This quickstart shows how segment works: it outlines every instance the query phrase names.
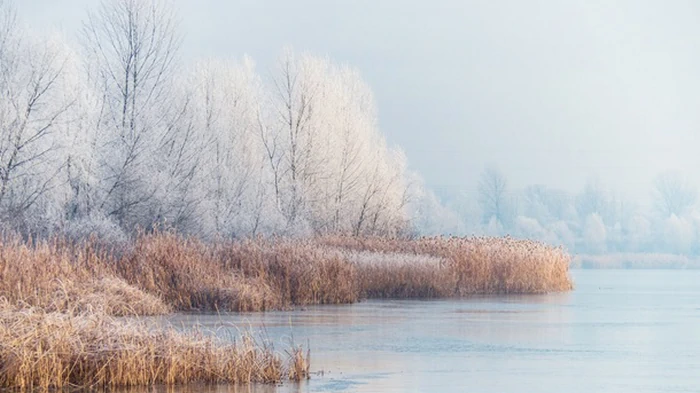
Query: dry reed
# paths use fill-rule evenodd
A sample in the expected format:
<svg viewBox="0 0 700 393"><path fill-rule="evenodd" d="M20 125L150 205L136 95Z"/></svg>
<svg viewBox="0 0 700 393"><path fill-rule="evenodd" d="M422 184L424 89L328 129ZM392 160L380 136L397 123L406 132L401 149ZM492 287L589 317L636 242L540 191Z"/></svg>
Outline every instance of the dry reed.
<svg viewBox="0 0 700 393"><path fill-rule="evenodd" d="M86 310L101 310L112 315L151 315L176 310L256 311L286 308L298 305L351 303L364 298L433 298L481 294L538 293L569 290L572 286L568 273L570 256L562 250L537 242L507 238L438 238L405 239L330 237L291 240L278 238L209 243L165 232L139 236L130 248L116 253L104 252L88 243L74 244L56 240L29 245L17 240L0 244L0 294L16 305L20 303L55 311L71 307Z"/></svg>
<svg viewBox="0 0 700 393"><path fill-rule="evenodd" d="M180 333L172 329L154 329L134 319L117 319L113 316L155 315L175 310L253 311L285 308L298 305L351 303L364 298L429 298L501 293L537 293L568 290L572 286L568 273L570 258L565 251L536 242L506 238L438 238L404 239L333 237L291 240L278 238L209 243L171 233L141 234L130 247L116 250L96 246L97 242L73 243L58 239L30 244L9 236L0 239L0 290L0 387L22 390L129 386L158 384L271 382L308 378L310 356L298 347L286 352L285 361L270 348L247 338L234 342L221 341L198 332Z"/></svg>
<svg viewBox="0 0 700 393"><path fill-rule="evenodd" d="M22 304L41 308L47 311L62 311L67 309L100 310L116 316L139 315L153 315L167 313L171 309L160 298L136 288L112 272L112 263L109 257L95 249L88 243L78 245L56 240L29 245L16 237L0 241L0 296L15 304Z"/></svg>
<svg viewBox="0 0 700 393"><path fill-rule="evenodd" d="M265 281L225 267L217 257L215 246L210 246L196 239L182 237L169 233L160 233L152 235L142 235L136 241L133 249L116 261L114 265L118 274L132 284L144 291L157 295L174 308L181 311L198 310L257 311L280 307L279 294Z"/></svg>
<svg viewBox="0 0 700 393"><path fill-rule="evenodd" d="M433 282L436 287L435 293L445 296L464 296L472 294L520 294L554 292L570 290L573 286L568 271L571 258L562 248L552 247L540 242L516 239L508 237L499 238L483 237L457 238L434 237L411 240L403 239L339 237L324 237L318 240L320 244L348 250L396 255L399 260L404 255L426 256L438 258L442 261L434 270L441 270L438 281L427 273L413 275L425 283ZM396 276L393 269L386 269L382 274L366 274L361 276L371 277L376 288L395 286ZM410 264L411 268L420 270L421 264ZM411 284L416 286L415 280L407 280L405 285ZM432 269L422 269L428 273Z"/></svg>
<svg viewBox="0 0 700 393"><path fill-rule="evenodd" d="M280 239L260 240L249 240L240 242L226 243L218 245L218 257L225 270L237 272L242 275L266 282L279 296L280 305L285 307L293 305L352 303L359 300L354 267L340 253L327 251L324 247L320 247L311 240L290 240Z"/></svg>
<svg viewBox="0 0 700 393"><path fill-rule="evenodd" d="M102 312L73 313L67 312L46 312L37 308L18 308L4 299L0 304L0 388L24 391L61 389L135 386L161 384L170 385L190 383L271 383L286 380L299 380L308 377L308 357L299 349L288 352L284 359L269 346L256 343L249 335L232 342L219 340L213 336L199 332L182 333L170 328L154 328L136 320L115 319Z"/></svg>
<svg viewBox="0 0 700 393"><path fill-rule="evenodd" d="M453 272L447 268L447 261L441 258L424 254L417 254L398 252L386 252L360 251L344 249L337 249L353 264L358 280L357 284L362 298L436 298L453 296L456 283Z"/></svg>

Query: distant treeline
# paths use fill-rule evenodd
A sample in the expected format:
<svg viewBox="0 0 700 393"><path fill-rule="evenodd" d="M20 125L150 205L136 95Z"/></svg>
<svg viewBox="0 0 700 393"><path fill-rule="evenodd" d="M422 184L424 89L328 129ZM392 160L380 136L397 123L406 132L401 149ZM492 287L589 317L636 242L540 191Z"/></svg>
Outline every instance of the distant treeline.
<svg viewBox="0 0 700 393"><path fill-rule="evenodd" d="M533 185L520 189L509 187L507 178L497 169L485 169L481 176L475 193L465 194L452 193L443 195L447 207L440 206L435 199L433 212L443 212L418 224L428 232L442 232L460 234L470 234L509 235L540 240L551 244L562 245L574 253L594 254L626 253L626 259L631 259L631 253L649 253L658 258L665 254L700 255L700 210L698 210L696 189L678 172L669 171L658 174L654 179L648 204L641 205L617 196L597 182L590 180L579 193L571 193L541 185Z"/></svg>

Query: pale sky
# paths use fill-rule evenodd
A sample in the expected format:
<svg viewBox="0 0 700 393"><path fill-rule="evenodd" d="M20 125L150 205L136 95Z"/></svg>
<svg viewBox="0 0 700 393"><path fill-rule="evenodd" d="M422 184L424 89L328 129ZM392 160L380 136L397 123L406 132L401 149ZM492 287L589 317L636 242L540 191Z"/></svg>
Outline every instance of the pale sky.
<svg viewBox="0 0 700 393"><path fill-rule="evenodd" d="M496 164L517 188L534 182L577 192L592 177L632 198L647 198L652 177L664 169L682 169L695 184L700 184L700 22L700 1L591 1L335 0L176 0L186 37L182 51L187 60L210 56L239 58L248 53L256 60L261 75L268 75L284 46L321 55L356 66L376 93L382 130L391 142L404 148L412 168L423 174L427 184L438 188L473 189L480 172L486 164ZM87 6L96 6L97 0L16 0L21 18L33 27L61 30L74 37Z"/></svg>

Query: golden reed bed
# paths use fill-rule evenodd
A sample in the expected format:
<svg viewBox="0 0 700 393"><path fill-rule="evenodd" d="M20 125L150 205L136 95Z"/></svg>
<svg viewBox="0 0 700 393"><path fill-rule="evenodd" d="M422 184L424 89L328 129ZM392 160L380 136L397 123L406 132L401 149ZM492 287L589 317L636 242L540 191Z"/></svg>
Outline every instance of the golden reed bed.
<svg viewBox="0 0 700 393"><path fill-rule="evenodd" d="M288 308L297 305L350 303L365 298L428 298L465 296L473 294L523 294L565 291L572 288L568 270L571 258L565 251L536 242L509 238L424 238L412 240L374 238L330 237L307 239L264 239L209 243L168 233L139 236L132 245L123 249L108 251L91 243L77 244L56 240L29 245L16 238L0 243L0 296L15 304L25 304L51 311L60 311L64 309L95 310L118 316L163 314L172 311L255 311Z"/></svg>
<svg viewBox="0 0 700 393"><path fill-rule="evenodd" d="M510 238L476 237L463 238L457 237L441 237L421 238L413 240L397 239L340 237L327 237L319 240L322 244L348 250L395 255L418 255L441 259L441 265L431 270L420 264L403 265L404 270L416 270L409 280L397 284L419 287L433 287L437 290L425 295L443 297L476 294L529 294L568 291L573 288L569 273L570 255L561 248L550 246L540 242ZM382 281L388 286L397 285L392 265L369 265L368 275L381 282L374 285L382 288ZM420 294L408 292L408 296Z"/></svg>
<svg viewBox="0 0 700 393"><path fill-rule="evenodd" d="M273 348L258 344L248 336L236 342L227 342L199 332L182 333L170 328L153 328L137 320L116 319L101 312L76 313L68 312L47 312L34 307L17 307L4 300L0 305L0 387L24 391L37 390L116 387L161 384L172 385L198 382L213 383L242 383L259 382L266 383L305 378L308 374L307 356L298 347L287 352L284 361Z"/></svg>
<svg viewBox="0 0 700 393"><path fill-rule="evenodd" d="M139 235L131 245L116 249L89 242L76 244L59 239L28 244L13 236L0 242L0 388L28 389L35 388L49 389L79 386L125 386L197 382L214 383L271 382L308 377L308 357L299 349L288 350L283 356L248 339L234 344L195 334L186 334L167 329L149 329L138 321L114 317L164 314L175 311L256 311L288 308L299 305L352 303L365 298L429 298L466 296L474 294L527 294L570 290L572 285L568 272L570 257L565 251L541 243L509 238L440 238L403 239L332 237L304 239L279 238L207 243L168 232Z"/></svg>

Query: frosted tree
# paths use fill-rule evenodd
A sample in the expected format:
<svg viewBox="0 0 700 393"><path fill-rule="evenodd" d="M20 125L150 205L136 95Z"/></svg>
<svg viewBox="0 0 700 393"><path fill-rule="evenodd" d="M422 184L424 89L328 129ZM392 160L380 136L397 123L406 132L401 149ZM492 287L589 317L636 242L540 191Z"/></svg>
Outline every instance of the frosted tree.
<svg viewBox="0 0 700 393"><path fill-rule="evenodd" d="M510 221L509 212L509 208L507 198L507 181L504 175L498 169L492 168L486 168L481 174L478 185L478 201L482 211L484 222L489 222L493 217L502 224L506 224Z"/></svg>
<svg viewBox="0 0 700 393"><path fill-rule="evenodd" d="M81 69L80 60L75 58L70 64L71 91L76 92L75 100L69 111L65 147L66 162L64 179L68 186L68 192L64 207L64 215L67 222L80 221L91 215L95 217L100 214L96 207L96 190L99 182L97 170L98 166L95 147L97 143L97 132L99 117L100 100L95 91L81 76Z"/></svg>
<svg viewBox="0 0 700 393"><path fill-rule="evenodd" d="M569 212L572 205L572 198L565 192L560 190L552 189L542 185L529 185L523 190L522 201L522 209L525 216L535 218L540 222L546 224L554 221L571 219Z"/></svg>
<svg viewBox="0 0 700 393"><path fill-rule="evenodd" d="M274 154L269 154L270 164L276 178L276 196L277 204L286 218L288 227L293 228L304 218L307 201L313 192L314 183L317 179L316 172L322 164L319 155L317 136L319 131L317 125L313 123L315 107L319 102L316 97L319 89L318 63L307 58L297 61L291 51L286 51L280 61L279 74L274 80L275 91L272 111L275 118L268 131L263 135L267 150L275 150Z"/></svg>
<svg viewBox="0 0 700 393"><path fill-rule="evenodd" d="M329 157L332 166L330 180L325 188L328 192L325 200L331 203L324 210L324 215L330 219L324 223L329 231L349 231L348 220L343 218L352 213L352 207L357 205L357 195L368 164L367 160L373 148L377 148L377 144L381 144L376 125L376 116L373 97L369 87L363 83L358 73L346 67L338 69L331 82L330 91L325 96L332 96L337 103L331 107L327 116L331 121L326 126L333 131L331 142L333 151L337 153Z"/></svg>
<svg viewBox="0 0 700 393"><path fill-rule="evenodd" d="M658 174L654 180L654 186L652 195L655 209L664 219L673 215L680 217L687 213L695 203L697 198L697 194L696 189L687 183L679 172L669 171Z"/></svg>
<svg viewBox="0 0 700 393"><path fill-rule="evenodd" d="M585 184L584 188L576 197L576 204L578 213L581 218L585 219L592 214L597 214L605 221L607 218L609 222L610 202L606 191L598 180L590 180Z"/></svg>
<svg viewBox="0 0 700 393"><path fill-rule="evenodd" d="M274 93L270 102L270 115L260 133L274 182L276 204L286 219L289 230L312 230L316 232L350 232L359 233L385 231L403 220L396 217L404 215L405 195L405 167L402 155L388 148L376 125L376 112L371 92L355 70L333 64L329 59L303 55L298 58L288 50L282 58L277 76L274 80Z"/></svg>
<svg viewBox="0 0 700 393"><path fill-rule="evenodd" d="M464 235L465 231L464 226L457 214L442 203L433 192L429 190L425 190L421 198L412 205L413 209L410 213L411 223L417 232L422 235Z"/></svg>
<svg viewBox="0 0 700 393"><path fill-rule="evenodd" d="M583 238L585 247L589 252L600 253L606 251L607 233L606 227L600 215L596 213L591 213L586 217L583 230Z"/></svg>
<svg viewBox="0 0 700 393"><path fill-rule="evenodd" d="M0 102L0 219L25 232L35 230L30 222L33 217L44 217L44 224L48 219L46 213L55 207L50 195L60 183L60 175L66 164L61 154L65 143L65 129L66 115L74 100L68 93L64 72L67 56L60 42L54 39L37 40L18 26L16 14L11 4L0 0Z"/></svg>
<svg viewBox="0 0 700 393"><path fill-rule="evenodd" d="M394 235L401 234L405 229L407 225L408 219L405 212L405 207L410 201L410 195L413 185L406 182L407 163L407 159L404 152L399 149L389 149L386 153L386 173L383 179L384 187L384 191L380 200L376 205L372 225L372 234L385 234Z"/></svg>
<svg viewBox="0 0 700 393"><path fill-rule="evenodd" d="M163 224L186 233L210 236L238 237L267 233L321 233L398 234L407 232L410 189L404 153L389 146L378 128L376 109L371 90L354 68L337 64L326 58L285 52L270 85L265 86L255 72L251 59L239 63L213 60L196 64L188 73L177 72L179 39L176 16L169 3L161 0L106 0L90 13L82 31L82 59L59 40L33 40L17 27L13 9L0 0L0 88L4 97L0 104L0 211L3 221L35 231L40 221L44 231L61 230L70 236L83 237L93 233L121 240L138 225L148 230ZM25 217L42 217L28 224Z"/></svg>
<svg viewBox="0 0 700 393"><path fill-rule="evenodd" d="M395 231L391 227L398 224L390 222L402 215L406 194L406 173L403 154L388 147L378 128L374 99L370 88L364 82L357 71L348 67L328 64L324 67L325 73L320 91L324 101L319 109L323 115L321 126L324 136L321 140L329 154L324 158L326 167L318 183L321 194L312 211L314 226L322 231L336 232L367 231L374 233L382 233ZM362 223L353 226L352 221L345 218L354 216L363 217Z"/></svg>
<svg viewBox="0 0 700 393"><path fill-rule="evenodd" d="M173 98L180 98L179 102L173 99L170 106L172 112L164 120L164 127L155 146L149 146L157 153L150 170L153 175L151 181L154 192L152 202L145 206L151 206L149 213L150 220L154 223L164 223L183 232L197 232L201 230L200 205L204 196L199 172L206 154L207 143L195 118L195 98L190 86L178 80L170 90Z"/></svg>
<svg viewBox="0 0 700 393"><path fill-rule="evenodd" d="M627 232L625 249L631 251L651 251L650 245L654 237L652 229L652 225L649 219L640 213L637 213L630 217L626 224Z"/></svg>
<svg viewBox="0 0 700 393"><path fill-rule="evenodd" d="M289 231L310 230L322 231L327 223L322 218L327 212L328 192L334 188L329 182L335 177L332 173L337 150L338 122L344 120L337 117L339 107L343 105L341 89L345 86L337 82L337 68L326 58L305 55L297 56L290 50L286 50L281 59L278 74L273 80L273 91L270 107L270 119L264 141L267 151L276 151L276 155L269 154L269 159L276 181L276 199L280 210L286 218ZM353 134L358 130L353 128L349 131Z"/></svg>
<svg viewBox="0 0 700 393"><path fill-rule="evenodd" d="M694 240L694 229L691 221L684 217L679 217L673 214L664 220L663 233L663 244L665 251L680 254L686 254L690 253Z"/></svg>
<svg viewBox="0 0 700 393"><path fill-rule="evenodd" d="M576 236L571 229L568 224L564 221L559 221L552 223L549 227L553 234L557 237L558 243L570 249L574 248L576 244Z"/></svg>
<svg viewBox="0 0 700 393"><path fill-rule="evenodd" d="M233 237L270 231L275 226L273 222L279 214L274 209L274 182L267 164L267 156L260 135L262 123L260 103L261 83L255 72L252 60L246 57L242 64L213 60L196 65L194 100L196 104L197 126L204 135L206 154L203 158L204 216L207 222L209 232L226 237Z"/></svg>
<svg viewBox="0 0 700 393"><path fill-rule="evenodd" d="M170 5L160 0L117 0L102 2L95 12L90 12L83 29L83 44L88 64L88 76L93 86L98 90L101 101L96 151L100 162L99 208L109 216L114 217L124 228L131 228L134 224L149 225L158 214L157 208L153 207L154 198L158 193L163 174L156 171L163 167L158 161L158 150L167 140L166 135L171 128L170 90L180 40L177 31L177 19Z"/></svg>
<svg viewBox="0 0 700 393"><path fill-rule="evenodd" d="M559 245L560 242L556 235L542 226L539 221L535 218L523 216L519 216L515 218L513 228L514 234L520 237L530 239L534 239L550 243Z"/></svg>

